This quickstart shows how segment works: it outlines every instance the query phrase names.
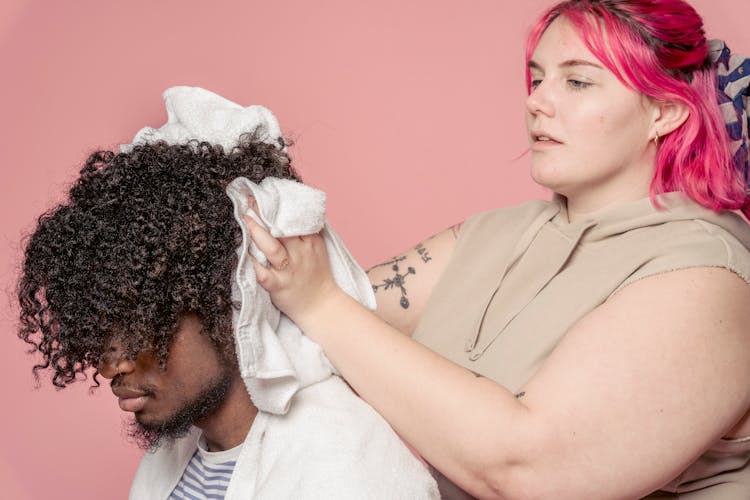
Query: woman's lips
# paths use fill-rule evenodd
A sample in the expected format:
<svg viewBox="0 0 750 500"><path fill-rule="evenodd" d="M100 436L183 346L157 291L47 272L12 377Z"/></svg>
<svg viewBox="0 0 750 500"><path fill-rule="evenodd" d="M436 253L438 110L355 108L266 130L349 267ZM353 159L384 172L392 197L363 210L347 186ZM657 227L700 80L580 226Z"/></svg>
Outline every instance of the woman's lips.
<svg viewBox="0 0 750 500"><path fill-rule="evenodd" d="M557 141L553 140L534 140L531 145L531 151L542 151L556 147L561 145L561 143Z"/></svg>
<svg viewBox="0 0 750 500"><path fill-rule="evenodd" d="M558 138L548 133L547 131L540 128L535 128L530 131L531 147L531 151L544 151L561 145L562 143Z"/></svg>

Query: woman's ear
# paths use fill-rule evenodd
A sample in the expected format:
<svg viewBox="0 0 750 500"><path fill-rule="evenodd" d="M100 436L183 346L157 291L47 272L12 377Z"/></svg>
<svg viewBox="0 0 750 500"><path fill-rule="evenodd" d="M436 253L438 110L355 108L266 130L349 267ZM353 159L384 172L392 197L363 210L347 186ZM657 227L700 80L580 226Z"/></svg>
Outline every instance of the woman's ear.
<svg viewBox="0 0 750 500"><path fill-rule="evenodd" d="M652 101L653 111L654 109L651 136L665 136L681 126L689 116L690 111L687 105L681 101L669 100L671 101Z"/></svg>

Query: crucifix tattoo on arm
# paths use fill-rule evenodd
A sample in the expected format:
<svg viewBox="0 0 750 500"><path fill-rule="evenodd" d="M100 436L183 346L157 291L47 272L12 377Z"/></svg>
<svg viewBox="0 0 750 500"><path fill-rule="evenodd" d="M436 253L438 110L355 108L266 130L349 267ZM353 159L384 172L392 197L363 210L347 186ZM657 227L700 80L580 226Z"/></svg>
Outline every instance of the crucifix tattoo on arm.
<svg viewBox="0 0 750 500"><path fill-rule="evenodd" d="M385 290L393 288L399 288L401 292L400 304L403 309L408 309L410 304L407 295L405 284L407 276L416 274L415 270L412 266L407 267L406 272L402 273L398 263L406 259L406 255L400 257L396 257L389 261L374 267L375 268L390 265L395 274L392 278L385 278L381 284L373 285L373 291L376 292L381 288Z"/></svg>
<svg viewBox="0 0 750 500"><path fill-rule="evenodd" d="M421 264L427 264L433 260L427 245L436 235L414 246L414 253L399 256L381 264L375 266L369 270L389 266L394 275L382 279L380 283L372 283L373 291L377 293L380 290L399 289L401 296L399 302L401 308L406 309L410 308L410 303L407 292L406 283L409 276L418 274L415 267ZM450 228L454 238L458 237L460 224L457 224ZM404 262L408 257L411 261ZM415 265L407 265L411 263Z"/></svg>

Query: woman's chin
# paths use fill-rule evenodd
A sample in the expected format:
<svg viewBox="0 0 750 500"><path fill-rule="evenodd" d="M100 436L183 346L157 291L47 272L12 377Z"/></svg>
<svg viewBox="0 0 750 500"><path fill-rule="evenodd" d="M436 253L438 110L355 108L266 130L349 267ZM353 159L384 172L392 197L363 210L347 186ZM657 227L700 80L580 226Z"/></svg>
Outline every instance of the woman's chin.
<svg viewBox="0 0 750 500"><path fill-rule="evenodd" d="M540 186L555 192L560 193L565 190L565 185L559 168L550 166L536 166L532 165L531 172L531 177L534 182Z"/></svg>

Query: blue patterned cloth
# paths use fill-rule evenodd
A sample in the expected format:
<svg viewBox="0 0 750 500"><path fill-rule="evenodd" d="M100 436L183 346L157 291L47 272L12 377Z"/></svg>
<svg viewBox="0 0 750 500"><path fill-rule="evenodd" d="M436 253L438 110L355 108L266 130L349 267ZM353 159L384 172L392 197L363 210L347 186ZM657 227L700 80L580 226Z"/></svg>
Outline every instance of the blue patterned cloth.
<svg viewBox="0 0 750 500"><path fill-rule="evenodd" d="M731 151L735 168L741 173L750 193L750 162L748 150L750 146L748 131L750 127L750 118L748 114L748 101L750 97L750 58L732 53L722 40L710 40L709 45L709 57L716 66L719 91L718 95L719 105L729 134Z"/></svg>

